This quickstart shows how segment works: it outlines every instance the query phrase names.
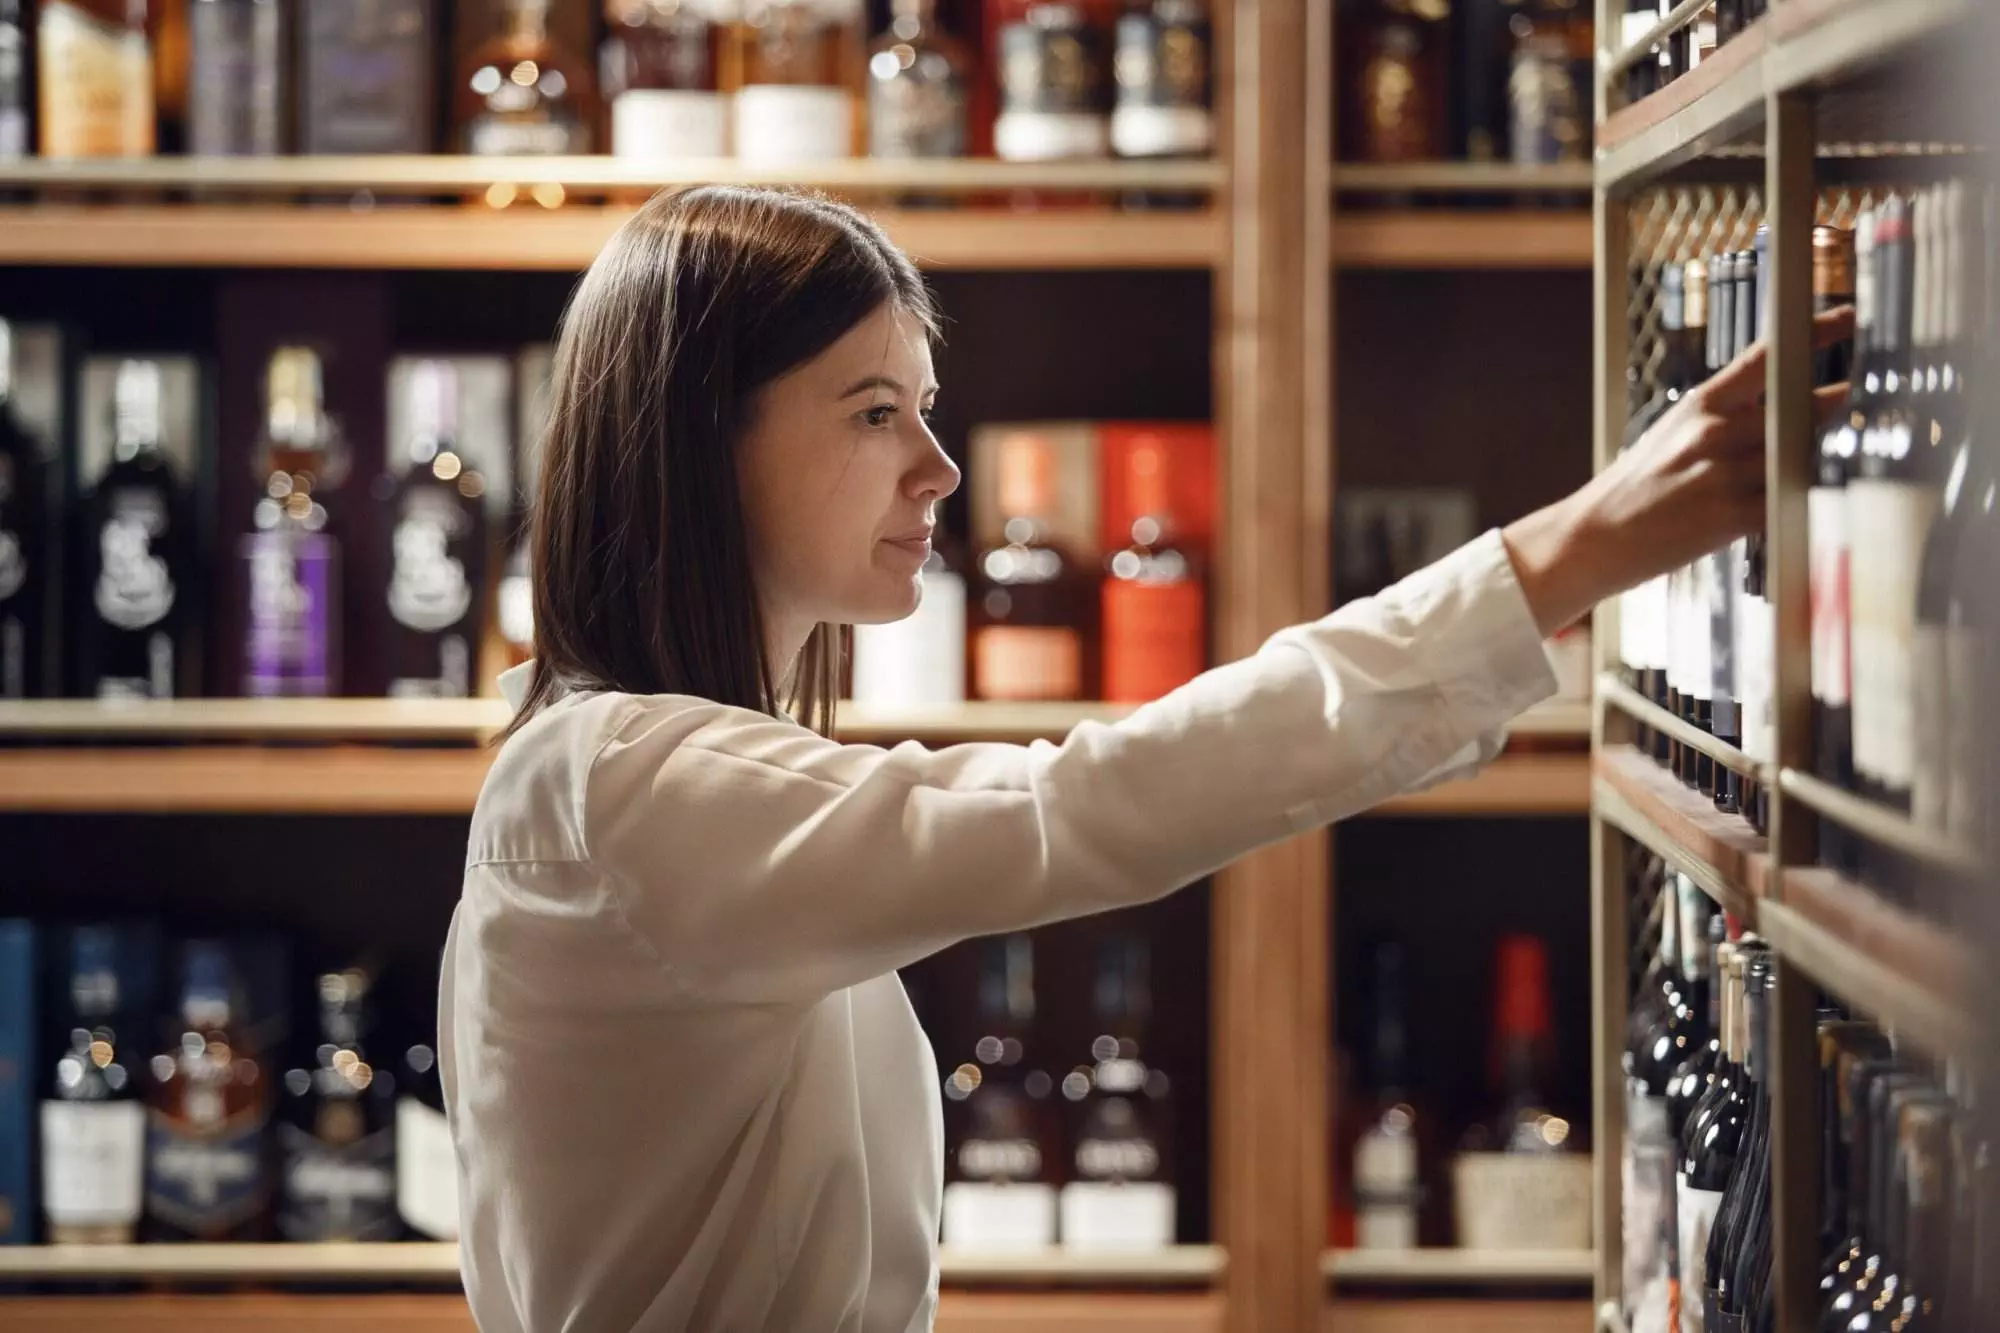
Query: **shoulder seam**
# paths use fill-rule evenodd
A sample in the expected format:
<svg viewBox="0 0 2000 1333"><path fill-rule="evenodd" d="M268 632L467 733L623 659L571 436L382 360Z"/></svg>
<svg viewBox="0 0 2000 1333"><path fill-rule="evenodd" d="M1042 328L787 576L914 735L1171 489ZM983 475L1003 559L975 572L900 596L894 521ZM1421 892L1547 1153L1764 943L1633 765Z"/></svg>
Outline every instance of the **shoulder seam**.
<svg viewBox="0 0 2000 1333"><path fill-rule="evenodd" d="M589 797L596 769L603 755L619 734L625 721L644 710L637 699L627 698L606 725L605 734L593 751L584 772L577 798L576 815L579 839L584 860L603 874L611 890L610 896L621 927L663 971L673 975L677 970L661 954L651 939L634 925L626 895L631 883L617 866L598 860L591 847L589 824Z"/></svg>

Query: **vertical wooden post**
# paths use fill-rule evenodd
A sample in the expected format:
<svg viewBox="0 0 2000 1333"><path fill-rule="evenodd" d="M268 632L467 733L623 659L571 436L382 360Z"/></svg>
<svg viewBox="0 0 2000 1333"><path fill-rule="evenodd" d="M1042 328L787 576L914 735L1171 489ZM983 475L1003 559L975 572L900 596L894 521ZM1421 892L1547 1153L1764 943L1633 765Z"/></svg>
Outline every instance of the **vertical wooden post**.
<svg viewBox="0 0 2000 1333"><path fill-rule="evenodd" d="M1810 612L1808 591L1806 502L1813 439L1811 234L1816 215L1815 116L1810 94L1799 91L1771 98L1767 118L1767 192L1771 238L1770 353L1767 363L1767 576L1776 609L1776 761L1783 766L1804 767L1810 762ZM1819 1196L1816 1027L1812 984L1794 966L1784 963L1773 999L1773 1213L1777 1327L1781 1333L1806 1333L1817 1326ZM1811 860L1812 816L1773 790L1771 845L1777 869ZM1782 898L1782 875L1776 875L1772 892Z"/></svg>
<svg viewBox="0 0 2000 1333"><path fill-rule="evenodd" d="M1218 382L1227 458L1219 634L1226 658L1252 653L1271 632L1329 609L1330 371L1330 0L1239 0L1226 19L1229 74L1225 123L1230 164L1227 259L1218 277ZM1220 875L1213 908L1215 962L1214 1191L1217 1238L1228 1249L1227 1327L1237 1333L1307 1333L1322 1317L1321 1261L1327 1208L1327 1076L1329 1057L1327 837L1320 833L1268 849Z"/></svg>

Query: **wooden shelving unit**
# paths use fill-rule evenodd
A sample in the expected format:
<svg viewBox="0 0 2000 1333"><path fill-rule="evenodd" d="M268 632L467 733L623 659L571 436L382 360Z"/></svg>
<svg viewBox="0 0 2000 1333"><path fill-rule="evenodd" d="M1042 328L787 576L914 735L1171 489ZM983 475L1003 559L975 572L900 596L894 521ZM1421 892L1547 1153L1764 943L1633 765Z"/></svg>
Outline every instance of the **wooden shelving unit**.
<svg viewBox="0 0 2000 1333"><path fill-rule="evenodd" d="M1335 1288L1350 1286L1371 1288L1404 1287L1419 1289L1522 1286L1535 1288L1568 1285L1589 1286L1596 1268L1593 1251L1482 1251L1439 1247L1400 1251L1332 1250L1323 1255L1322 1271Z"/></svg>
<svg viewBox="0 0 2000 1333"><path fill-rule="evenodd" d="M1599 347L1597 465L1607 465L1624 431L1631 197L1640 190L1682 184L1755 184L1770 225L1768 584L1776 601L1776 735L1774 761L1760 764L1671 718L1613 677L1601 676L1593 782L1593 961L1596 1112L1599 1330L1628 1333L1620 1314L1619 1153L1623 1133L1620 1065L1629 982L1622 841L1635 841L1661 856L1767 941L1779 961L1773 1007L1773 1193L1776 1323L1781 1329L1818 1326L1816 1057L1812 997L1821 989L1937 1059L1962 1058L1985 1034L1973 942L1947 924L1814 864L1817 822L1830 819L1917 863L1942 884L1991 873L1992 866L1899 815L1813 779L1804 489L1815 426L1811 418L1810 261L1803 253L1821 186L1848 181L1864 166L1894 183L1906 125L1937 124L1916 103L1956 108L1945 52L1972 44L1974 5L1940 0L1775 0L1766 16L1693 73L1599 123L1597 284ZM1663 732L1766 786L1772 806L1768 839L1684 785L1633 743L1643 731ZM1613 106L1628 58L1601 50L1602 106ZM1617 639L1615 606L1597 612L1599 664L1608 668ZM1614 34L1619 5L1599 3L1599 33ZM1651 46L1668 24L1632 44L1635 53ZM1681 5L1670 20L1686 21L1698 6Z"/></svg>
<svg viewBox="0 0 2000 1333"><path fill-rule="evenodd" d="M1337 201L1332 240L1333 263L1340 269L1503 271L1507 270L1588 270L1592 256L1590 221L1586 201L1593 184L1589 163L1529 168L1508 165L1444 162L1408 165L1338 164L1333 172Z"/></svg>

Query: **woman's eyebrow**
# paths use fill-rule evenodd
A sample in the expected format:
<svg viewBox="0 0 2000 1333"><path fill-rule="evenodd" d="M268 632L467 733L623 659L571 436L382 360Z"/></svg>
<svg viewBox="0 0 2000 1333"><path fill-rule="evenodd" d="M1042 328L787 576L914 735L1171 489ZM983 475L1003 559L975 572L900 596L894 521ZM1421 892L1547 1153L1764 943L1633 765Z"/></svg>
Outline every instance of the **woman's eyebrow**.
<svg viewBox="0 0 2000 1333"><path fill-rule="evenodd" d="M869 376L857 381L839 394L839 398L843 399L879 388L885 388L898 395L903 395L908 392L900 382L891 377L877 374Z"/></svg>

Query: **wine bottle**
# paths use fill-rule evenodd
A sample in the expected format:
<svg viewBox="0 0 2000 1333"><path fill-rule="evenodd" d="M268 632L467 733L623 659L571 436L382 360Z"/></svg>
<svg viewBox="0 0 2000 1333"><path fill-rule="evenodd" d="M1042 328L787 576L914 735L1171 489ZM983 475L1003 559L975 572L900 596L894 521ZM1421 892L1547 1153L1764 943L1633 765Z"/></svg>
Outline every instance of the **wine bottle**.
<svg viewBox="0 0 2000 1333"><path fill-rule="evenodd" d="M1752 951L1740 948L1726 958L1724 1017L1727 1028L1722 1071L1708 1096L1691 1117L1677 1184L1677 1251L1681 1259L1679 1311L1682 1333L1705 1333L1712 1308L1710 1273L1712 1261L1720 1268L1714 1245L1723 1205L1742 1142L1749 1112L1747 990Z"/></svg>
<svg viewBox="0 0 2000 1333"><path fill-rule="evenodd" d="M1682 919L1678 901L1681 875L1670 871L1661 890L1658 965L1662 978L1658 989L1642 990L1635 1008L1649 1016L1629 1035L1623 1062L1626 1075L1626 1105L1621 1197L1625 1308L1628 1324L1641 1326L1646 1311L1664 1309L1667 1303L1668 1257L1664 1237L1670 1227L1673 1162L1667 1105L1673 1035L1682 1022L1687 1003L1679 943Z"/></svg>
<svg viewBox="0 0 2000 1333"><path fill-rule="evenodd" d="M1705 1333L1745 1333L1745 1280L1754 1277L1755 1234L1761 1213L1768 1213L1768 1136L1769 1130L1768 1061L1769 1055L1768 999L1776 964L1767 953L1755 956L1746 970L1744 997L1745 1058L1743 1062L1745 1111L1742 1133L1728 1171L1704 1258L1703 1323Z"/></svg>

